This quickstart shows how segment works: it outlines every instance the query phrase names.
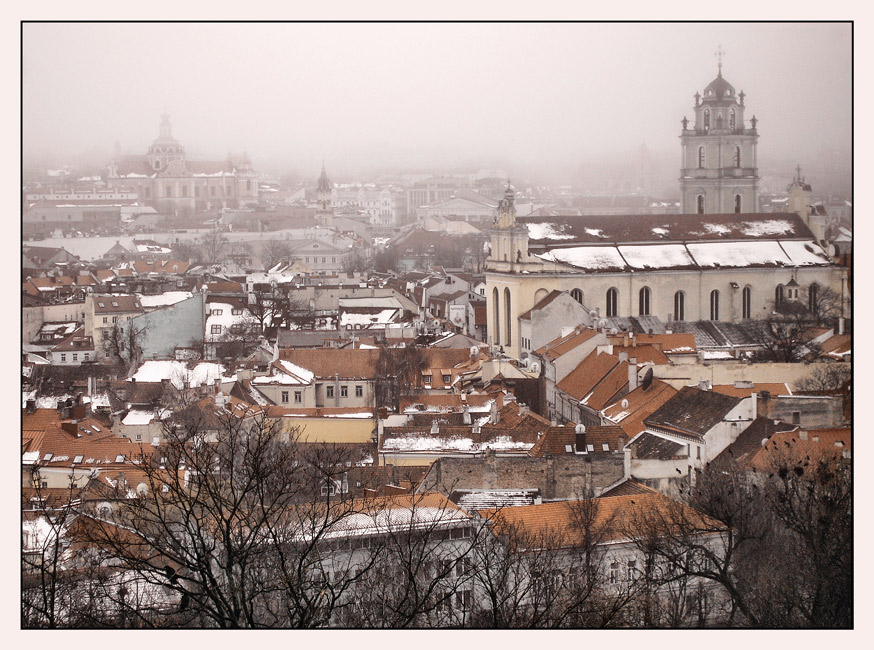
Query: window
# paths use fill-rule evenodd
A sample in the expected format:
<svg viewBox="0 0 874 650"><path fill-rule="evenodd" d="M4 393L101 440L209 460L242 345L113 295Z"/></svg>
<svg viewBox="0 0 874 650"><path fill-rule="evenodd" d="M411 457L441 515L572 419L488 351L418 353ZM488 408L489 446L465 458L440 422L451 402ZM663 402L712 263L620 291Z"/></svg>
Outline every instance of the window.
<svg viewBox="0 0 874 650"><path fill-rule="evenodd" d="M505 304L506 322L505 341L505 345L510 346L511 344L511 333L513 317L511 307L511 296L509 288L505 288L504 291Z"/></svg>
<svg viewBox="0 0 874 650"><path fill-rule="evenodd" d="M696 199L696 210L697 214L704 214L704 195L698 195Z"/></svg>
<svg viewBox="0 0 874 650"><path fill-rule="evenodd" d="M231 313L233 314L231 315L242 315L243 311L242 308L233 308Z"/></svg>
<svg viewBox="0 0 874 650"><path fill-rule="evenodd" d="M182 186L182 197L187 197L188 195L188 186Z"/></svg>
<svg viewBox="0 0 874 650"><path fill-rule="evenodd" d="M211 333L214 334L221 334L222 330L222 326L220 325L212 325L211 328Z"/></svg>
<svg viewBox="0 0 874 650"><path fill-rule="evenodd" d="M451 382L451 375L449 374L444 374L443 373L442 378L444 384L450 384Z"/></svg>
<svg viewBox="0 0 874 650"><path fill-rule="evenodd" d="M281 402L284 404L289 403L289 391L282 391L281 394Z"/></svg>
<svg viewBox="0 0 874 650"><path fill-rule="evenodd" d="M582 290L576 288L571 291L571 297L579 303L583 305L584 294Z"/></svg>
<svg viewBox="0 0 874 650"><path fill-rule="evenodd" d="M301 404L302 402L302 391L295 391L294 394L294 403L297 404Z"/></svg>
<svg viewBox="0 0 874 650"><path fill-rule="evenodd" d="M119 322L118 321L118 316L113 316L112 318L112 322L115 323Z"/></svg>
<svg viewBox="0 0 874 650"><path fill-rule="evenodd" d="M594 445L592 444L586 444L587 453L588 452L594 452Z"/></svg>
<svg viewBox="0 0 874 650"><path fill-rule="evenodd" d="M734 165L737 169L741 167L741 150L740 146L736 146L734 153Z"/></svg>
<svg viewBox="0 0 874 650"><path fill-rule="evenodd" d="M774 302L775 304L775 308L777 309L781 308L783 303L784 297L784 288L782 284L776 286L775 293L775 298Z"/></svg>
<svg viewBox="0 0 874 650"><path fill-rule="evenodd" d="M173 195L172 191L172 187L168 186L167 185L165 195L168 197L172 197Z"/></svg>
<svg viewBox="0 0 874 650"><path fill-rule="evenodd" d="M334 397L334 387L332 386L327 386L326 389L326 395L329 399Z"/></svg>
<svg viewBox="0 0 874 650"><path fill-rule="evenodd" d="M213 308L211 311L211 315L218 316L222 315L223 313L223 309L219 308Z"/></svg>
<svg viewBox="0 0 874 650"><path fill-rule="evenodd" d="M685 318L685 295L683 291L679 291L675 293L674 300L674 320L679 321L683 321Z"/></svg>
<svg viewBox="0 0 874 650"><path fill-rule="evenodd" d="M83 356L83 360L86 361L88 361L90 357L90 354L87 352L85 352Z"/></svg>
<svg viewBox="0 0 874 650"><path fill-rule="evenodd" d="M429 385L431 384L431 380L432 378L430 374L424 374L423 377L424 384Z"/></svg>
<svg viewBox="0 0 874 650"><path fill-rule="evenodd" d="M710 113L708 109L704 109L704 128L705 130L709 130L710 124Z"/></svg>
<svg viewBox="0 0 874 650"><path fill-rule="evenodd" d="M736 114L734 109L731 109L729 113L729 126L732 131L734 131L736 127ZM739 164L736 166L740 166ZM739 151L739 146L738 149Z"/></svg>
<svg viewBox="0 0 874 650"><path fill-rule="evenodd" d="M355 388L355 396L361 398L359 397L363 397L363 386L361 385L356 385Z"/></svg>
<svg viewBox="0 0 874 650"><path fill-rule="evenodd" d="M719 320L719 290L713 290L710 295L710 320L716 321Z"/></svg>
<svg viewBox="0 0 874 650"><path fill-rule="evenodd" d="M348 397L348 386L344 385L340 387L340 398L344 398Z"/></svg>
<svg viewBox="0 0 874 650"><path fill-rule="evenodd" d="M699 146L698 151L698 163L697 165L699 169L704 168L706 159L705 156L705 146Z"/></svg>
<svg viewBox="0 0 874 650"><path fill-rule="evenodd" d="M751 288L748 286L743 289L742 296L742 318L747 319L751 318Z"/></svg>
<svg viewBox="0 0 874 650"><path fill-rule="evenodd" d="M605 312L607 317L614 317L618 315L618 290L614 288L610 288L606 294L606 310Z"/></svg>
<svg viewBox="0 0 874 650"><path fill-rule="evenodd" d="M216 193L216 189L215 186L211 186L210 189L210 196L213 197L214 197Z"/></svg>
<svg viewBox="0 0 874 650"><path fill-rule="evenodd" d="M791 415L792 417L792 424L800 424L801 419L800 416L800 412L798 411L793 411Z"/></svg>
<svg viewBox="0 0 874 650"><path fill-rule="evenodd" d="M626 580L630 581L634 580L637 569L637 564L636 560L628 560L626 568Z"/></svg>
<svg viewBox="0 0 874 650"><path fill-rule="evenodd" d="M808 293L808 310L815 315L818 310L818 286L816 283L812 283L809 288Z"/></svg>
<svg viewBox="0 0 874 650"><path fill-rule="evenodd" d="M66 362L66 356L68 356L64 353L62 353L61 356L61 362Z"/></svg>
<svg viewBox="0 0 874 650"><path fill-rule="evenodd" d="M106 324L108 323L108 317L104 316L102 319L103 323Z"/></svg>
<svg viewBox="0 0 874 650"><path fill-rule="evenodd" d="M78 355L77 353L73 353L72 356L72 361L78 361Z"/></svg>
<svg viewBox="0 0 874 650"><path fill-rule="evenodd" d="M651 293L649 287L644 287L640 289L639 296L639 315L650 315L650 301Z"/></svg>
<svg viewBox="0 0 874 650"><path fill-rule="evenodd" d="M499 292L497 286L493 290L493 299L492 303L493 311L494 323L493 340L495 345L500 345L500 321L499 298Z"/></svg>
<svg viewBox="0 0 874 650"><path fill-rule="evenodd" d="M618 562L612 562L610 565L609 576L609 580L610 584L616 584L619 580L620 567Z"/></svg>
<svg viewBox="0 0 874 650"><path fill-rule="evenodd" d="M734 198L734 212L737 214L741 213L742 205L742 199L740 194L736 194Z"/></svg>
<svg viewBox="0 0 874 650"><path fill-rule="evenodd" d="M141 441L142 439L142 434L136 434L136 439L137 441Z"/></svg>
<svg viewBox="0 0 874 650"><path fill-rule="evenodd" d="M81 464L84 459L84 455L76 455L73 460L73 464Z"/></svg>

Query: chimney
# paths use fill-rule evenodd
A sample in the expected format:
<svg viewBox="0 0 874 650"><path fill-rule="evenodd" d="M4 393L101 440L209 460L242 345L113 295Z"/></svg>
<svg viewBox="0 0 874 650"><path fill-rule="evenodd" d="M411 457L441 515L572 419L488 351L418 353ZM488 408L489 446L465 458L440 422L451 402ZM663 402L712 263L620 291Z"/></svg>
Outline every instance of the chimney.
<svg viewBox="0 0 874 650"><path fill-rule="evenodd" d="M471 424L471 417L469 407L466 402L463 407L463 412L462 410L463 418L463 422L466 426Z"/></svg>
<svg viewBox="0 0 874 650"><path fill-rule="evenodd" d="M751 399L751 417L754 421L757 417L757 401L758 395L756 392L752 392L750 397Z"/></svg>
<svg viewBox="0 0 874 650"><path fill-rule="evenodd" d="M627 351L620 351L619 354L619 360L622 361L627 361L628 359L628 355Z"/></svg>
<svg viewBox="0 0 874 650"><path fill-rule="evenodd" d="M35 413L36 409L36 400L34 399L30 399L26 400L26 413L30 414Z"/></svg>
<svg viewBox="0 0 874 650"><path fill-rule="evenodd" d="M61 423L61 426L64 431L74 436L79 437L78 426L78 420L70 420Z"/></svg>
<svg viewBox="0 0 874 650"><path fill-rule="evenodd" d="M710 380L705 379L701 379L700 381L699 379L698 386L699 390L705 391L710 390Z"/></svg>
<svg viewBox="0 0 874 650"><path fill-rule="evenodd" d="M632 362L628 366L628 387L629 393L637 388L639 384L638 371L636 364Z"/></svg>
<svg viewBox="0 0 874 650"><path fill-rule="evenodd" d="M214 393L218 395L221 391L221 378L217 376L214 380Z"/></svg>
<svg viewBox="0 0 874 650"><path fill-rule="evenodd" d="M433 436L439 434L439 424L437 419L433 419L430 432Z"/></svg>
<svg viewBox="0 0 874 650"><path fill-rule="evenodd" d="M489 422L494 425L499 423L500 417L498 409L496 400L492 400L490 409L490 413Z"/></svg>
<svg viewBox="0 0 874 650"><path fill-rule="evenodd" d="M530 409L527 404L517 403L519 409L518 413L520 417L525 417L530 413Z"/></svg>
<svg viewBox="0 0 874 650"><path fill-rule="evenodd" d="M845 321L843 317L839 317L838 322L838 329L837 333L838 335L842 335L844 334L845 326Z"/></svg>
<svg viewBox="0 0 874 650"><path fill-rule="evenodd" d="M59 399L57 402L56 409L59 411L63 411L64 407L64 401Z"/></svg>

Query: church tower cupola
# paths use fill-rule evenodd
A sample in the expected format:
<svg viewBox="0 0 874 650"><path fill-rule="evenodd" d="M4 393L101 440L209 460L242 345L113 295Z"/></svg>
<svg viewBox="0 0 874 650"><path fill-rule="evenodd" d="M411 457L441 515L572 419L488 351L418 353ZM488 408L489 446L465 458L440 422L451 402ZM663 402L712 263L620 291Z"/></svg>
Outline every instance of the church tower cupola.
<svg viewBox="0 0 874 650"><path fill-rule="evenodd" d="M158 172L165 170L170 162L177 160L184 161L185 155L184 149L176 139L172 135L172 128L168 114L164 113L161 117L161 122L159 128L159 137L155 139L149 149L146 157L149 165L152 169Z"/></svg>
<svg viewBox="0 0 874 650"><path fill-rule="evenodd" d="M745 92L739 92L722 76L722 47L716 52L718 59L718 75L704 89L703 93L695 93L694 118L691 122L684 117L682 121L681 143L683 155L683 166L680 179L681 199L681 214L697 214L753 213L759 210L758 190L757 147L758 135L755 116L750 120L751 128L745 127Z"/></svg>
<svg viewBox="0 0 874 650"><path fill-rule="evenodd" d="M332 192L332 185L327 175L325 166L323 161L321 172L318 180L316 198L317 198L318 208L316 218L323 227L333 227Z"/></svg>

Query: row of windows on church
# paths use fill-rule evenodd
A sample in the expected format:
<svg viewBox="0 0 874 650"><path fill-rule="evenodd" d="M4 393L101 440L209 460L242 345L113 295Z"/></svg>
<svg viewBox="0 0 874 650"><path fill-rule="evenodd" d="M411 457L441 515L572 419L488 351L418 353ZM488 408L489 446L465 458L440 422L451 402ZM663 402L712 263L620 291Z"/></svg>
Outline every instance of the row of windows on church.
<svg viewBox="0 0 874 650"><path fill-rule="evenodd" d="M642 287L638 293L638 315L643 316L651 315L652 293L650 287ZM619 290L611 287L606 293L606 309L605 313L607 317L615 317L619 315L618 305L619 301ZM685 292L679 290L674 294L673 303L673 311L671 315L672 320L679 321L685 320ZM720 290L713 290L710 294L710 320L720 320ZM751 318L751 289L748 285L742 292L742 318L747 319ZM582 304L583 293L578 288L570 292L574 298Z"/></svg>
<svg viewBox="0 0 874 650"><path fill-rule="evenodd" d="M181 185L179 197L184 198L188 198L189 194L189 187L186 185ZM165 188L165 197L171 198L174 196L173 187L168 184ZM216 197L217 193L217 186L214 185L209 187L209 197ZM195 184L194 189L194 198L201 198L201 187ZM151 198L151 188L147 186L143 188L143 194L144 198ZM224 192L225 196L231 196L233 193L233 186L224 186ZM251 192L251 180L246 180L246 191Z"/></svg>
<svg viewBox="0 0 874 650"><path fill-rule="evenodd" d="M703 146L698 146L698 168L702 169L706 167L706 148ZM741 147L739 146L735 146L733 158L733 167L739 168L742 166Z"/></svg>
<svg viewBox="0 0 874 650"><path fill-rule="evenodd" d="M703 115L704 129L709 131L711 124L711 115L709 109L704 109ZM729 128L733 131L736 127L736 114L734 109L729 110ZM718 121L721 121L722 117L721 115L718 117Z"/></svg>
<svg viewBox="0 0 874 650"><path fill-rule="evenodd" d="M705 196L700 194L696 198L696 214L705 214ZM734 197L734 213L740 214L742 210L742 198L740 194L736 194Z"/></svg>

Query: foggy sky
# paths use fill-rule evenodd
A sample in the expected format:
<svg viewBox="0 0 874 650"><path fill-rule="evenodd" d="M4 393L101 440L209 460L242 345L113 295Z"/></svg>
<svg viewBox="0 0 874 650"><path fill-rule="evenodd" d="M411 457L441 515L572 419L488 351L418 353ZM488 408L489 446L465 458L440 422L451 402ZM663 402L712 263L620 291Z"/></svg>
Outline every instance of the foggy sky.
<svg viewBox="0 0 874 650"><path fill-rule="evenodd" d="M222 159L230 152L247 151L257 170L279 173L292 168L315 176L323 158L331 169L344 174L371 167L500 166L510 170L581 164L638 150L643 143L653 153L670 152L680 161L678 138L683 116L693 119L693 96L717 76L716 47L724 49L723 76L746 95L746 118L759 118L759 157L810 163L827 151L848 157L851 145L852 44L850 24L573 24L293 24L79 24L30 24L23 25L23 150L25 162L60 163L80 155L110 159L117 143L123 154L143 154L157 135L161 114L166 110L189 159Z"/></svg>

